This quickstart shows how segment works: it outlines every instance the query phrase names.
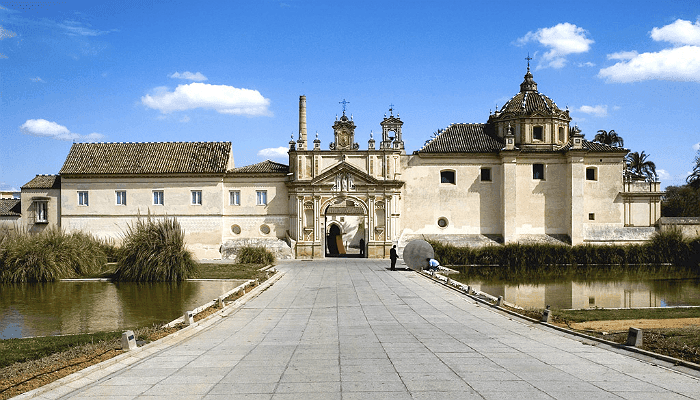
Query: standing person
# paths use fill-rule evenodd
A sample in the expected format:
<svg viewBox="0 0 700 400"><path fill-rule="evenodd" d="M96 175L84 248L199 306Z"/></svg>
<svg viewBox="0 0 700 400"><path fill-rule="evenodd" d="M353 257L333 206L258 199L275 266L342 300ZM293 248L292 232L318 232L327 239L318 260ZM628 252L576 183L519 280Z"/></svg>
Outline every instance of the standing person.
<svg viewBox="0 0 700 400"><path fill-rule="evenodd" d="M365 242L364 238L361 238L359 242L360 252L360 256L363 257L365 256Z"/></svg>
<svg viewBox="0 0 700 400"><path fill-rule="evenodd" d="M397 262L398 256L396 248L396 245L393 245L393 246L390 251L391 267L391 271L395 270L396 260Z"/></svg>

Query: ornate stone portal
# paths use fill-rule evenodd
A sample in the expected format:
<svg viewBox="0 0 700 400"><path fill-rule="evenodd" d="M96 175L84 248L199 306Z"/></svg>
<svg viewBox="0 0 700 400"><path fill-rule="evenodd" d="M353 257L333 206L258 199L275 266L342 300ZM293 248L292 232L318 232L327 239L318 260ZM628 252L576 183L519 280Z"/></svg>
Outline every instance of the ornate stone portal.
<svg viewBox="0 0 700 400"><path fill-rule="evenodd" d="M290 144L290 179L287 184L290 201L290 213L291 217L289 234L296 258L317 258L347 254L360 255L360 242L365 245L365 257L387 258L393 241L397 240L400 233L401 190L404 184L401 180L401 169L400 156L405 153L401 136L401 120L392 115L381 123L383 134L380 150L373 149L374 139L370 137L367 150L361 150L355 140L355 125L352 117L347 117L345 107L349 102L343 101L343 114L333 123L334 140L326 151L320 149L320 142L317 138L311 151L302 145ZM306 115L305 110L300 110L300 115ZM305 102L300 102L300 107L305 107Z"/></svg>

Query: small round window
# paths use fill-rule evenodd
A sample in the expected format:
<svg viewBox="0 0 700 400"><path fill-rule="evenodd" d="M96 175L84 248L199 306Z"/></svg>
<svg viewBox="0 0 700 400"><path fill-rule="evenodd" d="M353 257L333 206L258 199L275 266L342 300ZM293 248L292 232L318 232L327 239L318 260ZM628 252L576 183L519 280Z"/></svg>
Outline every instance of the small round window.
<svg viewBox="0 0 700 400"><path fill-rule="evenodd" d="M231 232L237 235L241 233L241 227L239 225L235 225L235 224L231 226Z"/></svg>
<svg viewBox="0 0 700 400"><path fill-rule="evenodd" d="M439 227L444 228L448 226L448 222L447 218L443 217L442 217L438 219L437 223Z"/></svg>
<svg viewBox="0 0 700 400"><path fill-rule="evenodd" d="M270 233L270 227L268 225L264 224L260 226L260 232L266 235Z"/></svg>

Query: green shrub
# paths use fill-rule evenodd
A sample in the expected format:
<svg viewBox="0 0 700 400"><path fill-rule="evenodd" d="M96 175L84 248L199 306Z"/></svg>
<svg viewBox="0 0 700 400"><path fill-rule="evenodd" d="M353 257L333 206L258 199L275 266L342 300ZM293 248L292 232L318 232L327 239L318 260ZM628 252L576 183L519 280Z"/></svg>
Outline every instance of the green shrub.
<svg viewBox="0 0 700 400"><path fill-rule="evenodd" d="M197 263L191 253L185 248L184 231L177 220L173 218L156 219L150 216L146 218L139 218L133 225L129 225L117 257L117 268L114 274L114 279L120 281L180 281L192 277L196 273Z"/></svg>
<svg viewBox="0 0 700 400"><path fill-rule="evenodd" d="M655 233L652 237L651 241L646 245L651 256L653 262L658 263L671 263L675 265L681 265L687 262L690 251L689 245L684 238L680 230L676 229L672 229L667 231L660 231Z"/></svg>
<svg viewBox="0 0 700 400"><path fill-rule="evenodd" d="M241 264L263 264L267 265L275 263L275 257L272 252L263 247L243 247L239 249L237 257L237 262Z"/></svg>
<svg viewBox="0 0 700 400"><path fill-rule="evenodd" d="M44 230L39 233L29 233L25 231L12 231L3 233L0 237L0 281L7 282L46 282L60 279L93 274L100 272L107 261L104 242L91 235L80 232L67 233L57 227L51 227Z"/></svg>

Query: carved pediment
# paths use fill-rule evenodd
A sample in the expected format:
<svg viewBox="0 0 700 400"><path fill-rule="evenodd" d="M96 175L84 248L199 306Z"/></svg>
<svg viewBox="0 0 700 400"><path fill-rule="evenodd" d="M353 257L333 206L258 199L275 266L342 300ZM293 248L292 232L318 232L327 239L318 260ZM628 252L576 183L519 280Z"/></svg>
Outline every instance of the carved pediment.
<svg viewBox="0 0 700 400"><path fill-rule="evenodd" d="M322 173L311 181L311 185L315 185L330 186L331 191L342 192L350 192L356 190L357 186L376 185L382 184L381 182L358 168L345 162L340 162Z"/></svg>

